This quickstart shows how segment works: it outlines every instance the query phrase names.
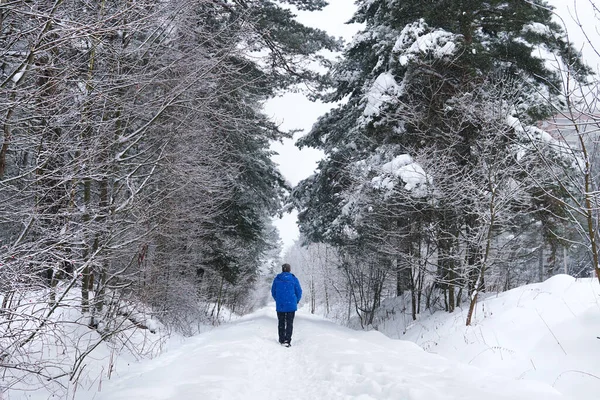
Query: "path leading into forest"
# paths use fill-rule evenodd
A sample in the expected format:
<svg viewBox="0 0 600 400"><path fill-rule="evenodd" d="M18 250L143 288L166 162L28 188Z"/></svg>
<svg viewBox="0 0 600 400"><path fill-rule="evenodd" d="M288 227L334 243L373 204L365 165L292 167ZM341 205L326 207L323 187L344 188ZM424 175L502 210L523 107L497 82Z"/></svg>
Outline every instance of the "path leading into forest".
<svg viewBox="0 0 600 400"><path fill-rule="evenodd" d="M284 348L277 343L275 309L268 307L241 319L190 339L183 345L154 359L130 366L127 370L117 364L117 371L121 376L103 384L102 391L93 398L103 400L214 400L218 399L263 400L395 399L402 400L549 400L566 398L547 385L531 381L517 381L495 376L470 366L457 363L426 352L411 342L390 339L377 332L354 331L300 311L296 316L292 348Z"/></svg>

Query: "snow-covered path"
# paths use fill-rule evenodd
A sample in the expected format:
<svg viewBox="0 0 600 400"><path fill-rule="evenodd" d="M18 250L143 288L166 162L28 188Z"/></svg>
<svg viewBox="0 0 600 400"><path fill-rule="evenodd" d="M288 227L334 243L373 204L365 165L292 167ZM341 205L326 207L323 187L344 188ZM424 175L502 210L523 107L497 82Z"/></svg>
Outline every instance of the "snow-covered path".
<svg viewBox="0 0 600 400"><path fill-rule="evenodd" d="M268 307L241 319L190 339L183 345L155 359L131 366L126 371L117 366L121 376L103 384L102 393L95 393L93 399L110 400L138 399L149 400L195 400L232 399L255 400L386 399L419 400L481 399L492 400L548 400L565 398L549 386L530 381L515 381L493 376L473 367L456 363L426 352L413 343L390 339L377 332L360 332L347 329L301 311L296 316L292 348L281 347L276 340L276 321L274 308Z"/></svg>

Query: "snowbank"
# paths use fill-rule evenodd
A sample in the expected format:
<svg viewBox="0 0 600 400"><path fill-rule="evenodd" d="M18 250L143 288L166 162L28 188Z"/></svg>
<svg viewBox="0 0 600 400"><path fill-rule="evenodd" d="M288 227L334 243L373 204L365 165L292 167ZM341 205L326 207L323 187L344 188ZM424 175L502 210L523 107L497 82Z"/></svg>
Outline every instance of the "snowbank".
<svg viewBox="0 0 600 400"><path fill-rule="evenodd" d="M470 327L465 326L467 307L452 314L438 312L431 316L423 316L402 335L405 320L399 314L395 324L389 322L382 327L386 334L415 342L426 350L460 362L483 368L493 373L523 380L542 381L575 399L582 400L598 399L600 391L600 339L600 288L597 280L591 279L576 280L570 276L558 275L542 283L529 285L486 298L477 305L474 324Z"/></svg>
<svg viewBox="0 0 600 400"><path fill-rule="evenodd" d="M0 314L0 400L16 400L77 399L78 392L98 389L117 371L143 358L155 357L164 347L168 336L164 326L150 315L149 311L140 304L122 300L106 307L112 309L113 315L110 321L104 319L102 314L96 313L94 327L89 326L92 320L90 313L82 313L78 289L67 290L67 282L61 282L57 287L57 299L61 298L59 305L54 310L48 303L50 289L16 293L7 304L7 312Z"/></svg>

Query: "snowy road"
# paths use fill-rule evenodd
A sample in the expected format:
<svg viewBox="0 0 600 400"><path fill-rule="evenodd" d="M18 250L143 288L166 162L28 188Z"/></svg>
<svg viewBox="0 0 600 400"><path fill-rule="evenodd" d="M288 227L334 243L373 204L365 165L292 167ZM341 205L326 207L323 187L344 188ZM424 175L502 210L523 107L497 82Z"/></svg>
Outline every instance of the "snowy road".
<svg viewBox="0 0 600 400"><path fill-rule="evenodd" d="M276 340L276 321L274 308L267 307L234 323L228 324L190 339L182 347L170 351L155 359L131 366L127 371L117 365L121 376L103 384L102 392L96 394L93 399L108 400L140 399L147 400L229 400L233 399L254 400L388 399L411 400L482 400L548 400L565 398L548 386L529 381L514 381L493 376L473 367L456 363L426 352L413 343L390 339L377 332L359 332L344 328L302 312L297 313L292 348L281 347Z"/></svg>

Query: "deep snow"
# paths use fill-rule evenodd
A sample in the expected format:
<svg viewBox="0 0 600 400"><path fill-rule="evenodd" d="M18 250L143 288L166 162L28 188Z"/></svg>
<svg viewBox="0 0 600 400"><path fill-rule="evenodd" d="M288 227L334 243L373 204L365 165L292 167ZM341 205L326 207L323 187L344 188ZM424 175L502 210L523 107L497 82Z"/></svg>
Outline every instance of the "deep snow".
<svg viewBox="0 0 600 400"><path fill-rule="evenodd" d="M393 311L394 305L387 304L387 312L397 316L396 320L389 320L377 327L389 336L415 342L426 350L459 362L479 367L498 375L524 380L535 380L547 383L571 398L579 400L595 400L600 398L600 338L600 286L596 278L578 279L565 275L557 275L543 282L524 286L502 293L489 295L477 305L473 326L465 327L468 304L451 314L440 312L430 315L426 311L412 324L407 316Z"/></svg>
<svg viewBox="0 0 600 400"><path fill-rule="evenodd" d="M183 345L155 359L133 365L118 378L105 383L100 393L90 392L78 398L105 400L141 399L146 400L193 400L232 399L256 400L344 399L463 400L498 399L548 400L565 398L548 385L529 381L507 379L426 352L411 342L390 339L379 332L354 331L301 311L297 314L292 348L281 347L276 340L276 322L274 306L270 306L238 320L192 338Z"/></svg>
<svg viewBox="0 0 600 400"><path fill-rule="evenodd" d="M53 395L43 390L31 392L8 391L0 394L0 400L43 400L47 399L84 400L190 400L233 399L256 400L283 399L288 400L319 399L478 400L512 399L543 400L561 399L596 400L600 391L600 292L600 286L595 279L576 279L561 274L544 282L525 286L495 295L489 295L478 304L473 327L464 326L465 311L429 313L424 311L415 323L393 307L404 307L398 300L385 301L383 312L397 317L377 326L387 334L409 340L392 339L377 331L364 332L348 329L301 310L297 314L292 348L281 347L276 340L276 316L274 305L187 339L173 336L165 342L164 327L157 323L157 335L134 331L129 340L145 341L143 348L165 351L153 359L137 362L127 351L118 354L101 345L87 358L85 370L91 374L76 387L70 387L67 394ZM92 378L92 371L103 373L101 378Z"/></svg>

